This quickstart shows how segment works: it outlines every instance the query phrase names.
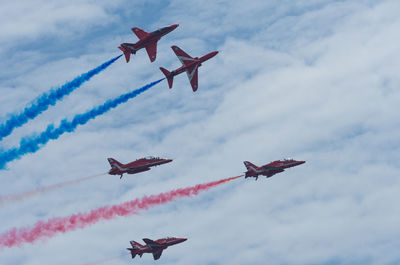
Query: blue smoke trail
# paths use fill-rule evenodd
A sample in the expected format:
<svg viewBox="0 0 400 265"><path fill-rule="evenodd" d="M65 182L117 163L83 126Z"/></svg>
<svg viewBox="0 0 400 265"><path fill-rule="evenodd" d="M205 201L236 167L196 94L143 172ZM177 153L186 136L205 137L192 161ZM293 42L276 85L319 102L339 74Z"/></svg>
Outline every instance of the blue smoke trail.
<svg viewBox="0 0 400 265"><path fill-rule="evenodd" d="M48 125L47 129L43 132L41 134L23 138L20 142L20 146L17 148L13 148L0 153L0 169L4 169L6 164L9 162L19 158L24 155L29 153L33 153L37 151L49 141L57 138L66 132L72 132L80 125L84 125L90 120L95 118L98 116L103 114L116 107L120 104L124 103L149 89L166 78L161 79L151 83L113 99L107 101L102 105L96 107L82 114L77 114L71 121L65 120L67 119L62 120L58 128L55 128L53 124Z"/></svg>
<svg viewBox="0 0 400 265"><path fill-rule="evenodd" d="M112 59L93 69L88 72L81 75L59 87L44 93L32 101L21 113L17 113L11 114L11 117L4 123L0 125L0 141L5 137L11 134L14 129L21 126L26 123L31 119L33 119L43 112L43 111L47 110L50 105L54 105L57 101L62 99L65 96L69 94L77 88L81 86L84 82L88 81L95 75L99 73L104 70L122 56L122 54Z"/></svg>

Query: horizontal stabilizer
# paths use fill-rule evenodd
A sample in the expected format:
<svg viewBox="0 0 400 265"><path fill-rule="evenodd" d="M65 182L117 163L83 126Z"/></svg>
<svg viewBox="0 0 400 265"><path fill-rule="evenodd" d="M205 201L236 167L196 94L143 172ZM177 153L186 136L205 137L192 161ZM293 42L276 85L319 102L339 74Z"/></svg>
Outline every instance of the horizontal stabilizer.
<svg viewBox="0 0 400 265"><path fill-rule="evenodd" d="M172 88L173 82L173 76L171 74L171 72L170 72L166 69L162 67L160 67L160 69L166 77L168 82L169 88Z"/></svg>
<svg viewBox="0 0 400 265"><path fill-rule="evenodd" d="M122 51L126 59L127 64L128 63L130 59L130 54L132 54L121 46L117 47Z"/></svg>
<svg viewBox="0 0 400 265"><path fill-rule="evenodd" d="M132 259L134 259L137 254L138 253L134 250L136 249L131 248L127 248L127 250L129 250L131 254Z"/></svg>

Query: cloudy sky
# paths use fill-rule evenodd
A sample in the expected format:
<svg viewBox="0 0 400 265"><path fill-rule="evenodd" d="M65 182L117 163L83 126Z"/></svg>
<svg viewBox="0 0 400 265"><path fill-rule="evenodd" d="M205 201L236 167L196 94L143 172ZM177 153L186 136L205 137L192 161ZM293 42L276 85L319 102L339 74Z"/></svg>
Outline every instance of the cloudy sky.
<svg viewBox="0 0 400 265"><path fill-rule="evenodd" d="M131 240L169 236L188 237L188 241L166 250L157 264L293 264L297 265L400 264L400 177L399 113L400 95L400 1L254 0L246 2L234 0L206 1L173 0L169 1L52 1L34 0L2 1L0 11L0 121L4 122L10 113L21 110L39 94L62 84L120 54L118 44L138 40L129 29L135 26L150 31L176 23L181 26L158 42L157 60L151 64L144 50L139 51L128 64L122 58L53 107L0 142L1 150L16 147L22 137L43 131L49 123L58 124L63 118L70 118L110 99L163 77L158 67L173 69L181 66L169 46L177 45L194 57L216 50L221 52L199 68L199 90L193 94L185 74L177 76L170 91L165 81L153 87L149 91L48 144L39 151L12 162L0 174L0 195L14 194L65 181L108 171L107 156L125 163L147 155L173 158L174 162L141 174L123 177L106 175L17 202L0 206L1 233L15 227L29 226L40 220L63 216L170 190L241 174L245 169L242 162L248 160L260 165L285 157L306 160L305 164L268 179L238 179L191 198L184 198L126 218L118 218L32 244L0 250L0 264L84 264L117 256L104 264L155 264L150 254L131 261L125 249Z"/></svg>

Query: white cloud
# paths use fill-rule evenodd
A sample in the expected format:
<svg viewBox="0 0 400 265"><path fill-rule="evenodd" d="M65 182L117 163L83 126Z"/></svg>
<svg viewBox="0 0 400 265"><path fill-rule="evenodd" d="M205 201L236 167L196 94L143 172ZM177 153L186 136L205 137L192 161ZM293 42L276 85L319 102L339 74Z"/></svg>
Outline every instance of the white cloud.
<svg viewBox="0 0 400 265"><path fill-rule="evenodd" d="M2 8L0 13L2 28L0 32L0 38L3 43L11 42L16 43L25 41L28 42L33 39L50 35L55 36L70 36L74 34L80 33L88 27L110 23L110 20L115 19L113 15L109 13L115 5L121 1L111 3L100 1L82 1L78 2L65 1L49 2L38 0L34 1L20 1L16 2L6 1L2 2Z"/></svg>

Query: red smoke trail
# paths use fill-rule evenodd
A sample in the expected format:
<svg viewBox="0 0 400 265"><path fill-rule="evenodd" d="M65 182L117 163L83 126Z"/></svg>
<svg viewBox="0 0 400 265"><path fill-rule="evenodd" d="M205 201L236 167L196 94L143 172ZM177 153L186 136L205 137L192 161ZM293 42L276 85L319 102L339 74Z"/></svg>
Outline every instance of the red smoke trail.
<svg viewBox="0 0 400 265"><path fill-rule="evenodd" d="M243 176L237 176L203 184L199 184L195 186L184 188L174 190L156 195L147 196L120 204L111 206L105 206L91 211L87 213L78 213L67 217L53 218L46 221L38 221L33 227L14 228L4 233L0 234L0 247L9 247L20 246L24 243L32 243L40 239L53 237L58 233L64 233L88 226L96 223L102 220L109 220L119 216L128 216L133 214L137 214L140 210L144 210L154 206L164 204L180 197L189 197L193 195L197 195L200 192L241 177Z"/></svg>
<svg viewBox="0 0 400 265"><path fill-rule="evenodd" d="M103 174L99 174L85 177L69 181L67 181L47 186L41 187L38 188L33 190L18 194L14 194L2 196L0 196L0 206L5 203L18 201L29 198L35 195L43 193L49 191L67 186L72 184L76 184L92 178L93 178L107 174L108 173L101 173Z"/></svg>

